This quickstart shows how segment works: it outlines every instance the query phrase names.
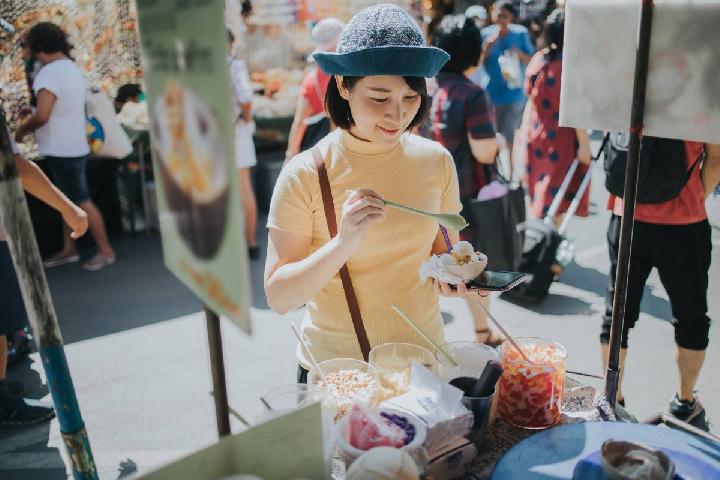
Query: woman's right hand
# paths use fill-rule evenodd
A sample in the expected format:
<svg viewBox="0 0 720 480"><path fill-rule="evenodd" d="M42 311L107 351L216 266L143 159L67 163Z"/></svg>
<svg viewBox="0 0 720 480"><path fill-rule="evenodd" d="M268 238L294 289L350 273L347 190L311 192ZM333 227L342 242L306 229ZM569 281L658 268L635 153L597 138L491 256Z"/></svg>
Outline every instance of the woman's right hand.
<svg viewBox="0 0 720 480"><path fill-rule="evenodd" d="M387 208L384 203L383 198L379 193L369 189L352 191L342 207L342 217L338 235L338 240L348 251L350 255L356 252L363 240L369 227L373 224L382 222L385 218Z"/></svg>

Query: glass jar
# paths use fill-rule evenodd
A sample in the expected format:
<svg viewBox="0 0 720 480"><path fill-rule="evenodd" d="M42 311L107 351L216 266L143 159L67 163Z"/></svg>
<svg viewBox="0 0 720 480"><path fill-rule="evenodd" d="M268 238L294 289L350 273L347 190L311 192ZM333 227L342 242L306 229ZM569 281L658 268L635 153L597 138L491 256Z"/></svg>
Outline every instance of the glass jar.
<svg viewBox="0 0 720 480"><path fill-rule="evenodd" d="M500 347L501 361L504 371L499 382L498 393L498 412L501 418L507 422L520 427L532 429L540 429L550 427L560 421L565 375L565 363L567 352L563 346L555 342L539 338L526 337L515 339L531 362L525 360L509 341L505 341Z"/></svg>
<svg viewBox="0 0 720 480"><path fill-rule="evenodd" d="M383 394L384 398L392 398L406 393L410 386L410 373L412 362L416 361L432 371L434 370L435 358L429 350L417 345L405 343L387 343L374 347L369 353L369 363L377 369L379 375L380 383L384 390Z"/></svg>

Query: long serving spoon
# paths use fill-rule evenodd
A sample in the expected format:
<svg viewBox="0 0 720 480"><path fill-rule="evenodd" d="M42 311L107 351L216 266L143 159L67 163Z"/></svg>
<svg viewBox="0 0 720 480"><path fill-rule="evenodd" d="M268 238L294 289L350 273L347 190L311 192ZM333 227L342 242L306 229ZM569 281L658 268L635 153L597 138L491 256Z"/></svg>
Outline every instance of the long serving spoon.
<svg viewBox="0 0 720 480"><path fill-rule="evenodd" d="M462 216L458 214L448 213L432 213L421 209L400 204L385 199L384 202L387 206L411 213L434 219L440 224L452 230L459 231L463 230L468 224Z"/></svg>

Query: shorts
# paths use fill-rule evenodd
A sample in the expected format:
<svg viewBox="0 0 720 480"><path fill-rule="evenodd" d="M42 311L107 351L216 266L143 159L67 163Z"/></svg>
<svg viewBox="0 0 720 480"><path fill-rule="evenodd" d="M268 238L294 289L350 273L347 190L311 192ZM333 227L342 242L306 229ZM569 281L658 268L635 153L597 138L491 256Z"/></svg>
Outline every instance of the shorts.
<svg viewBox="0 0 720 480"><path fill-rule="evenodd" d="M495 105L497 131L501 133L510 147L513 146L515 131L519 128L525 105L525 101L520 102L500 105Z"/></svg>
<svg viewBox="0 0 720 480"><path fill-rule="evenodd" d="M87 156L73 157L61 157L45 156L53 176L53 183L76 205L91 200L87 183L86 170Z"/></svg>
<svg viewBox="0 0 720 480"><path fill-rule="evenodd" d="M707 297L712 246L711 239L711 229L708 220L696 223L680 225L661 225L635 221L634 225L631 258L625 309L625 317L621 341L622 348L628 348L628 334L639 318L641 301L648 276L653 268L657 269L661 281L668 295L671 305L676 344L684 349L703 350L708 346L711 321L708 315L708 304ZM612 215L607 234L611 265L606 292L606 309L603 318L600 340L605 344L609 343L620 234L621 217Z"/></svg>
<svg viewBox="0 0 720 480"><path fill-rule="evenodd" d="M254 167L257 163L254 143L252 135L252 131L249 124L241 120L237 122L235 129L235 136L234 140L235 152L235 165L237 169Z"/></svg>
<svg viewBox="0 0 720 480"><path fill-rule="evenodd" d="M27 326L27 316L14 266L12 260L7 242L0 240L0 335L6 335L14 333L22 329Z"/></svg>

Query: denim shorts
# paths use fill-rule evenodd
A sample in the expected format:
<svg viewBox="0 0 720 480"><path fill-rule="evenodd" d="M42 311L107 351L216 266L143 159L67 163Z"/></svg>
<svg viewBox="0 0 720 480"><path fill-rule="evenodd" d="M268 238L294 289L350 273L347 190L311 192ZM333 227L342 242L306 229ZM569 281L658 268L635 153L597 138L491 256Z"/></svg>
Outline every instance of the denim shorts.
<svg viewBox="0 0 720 480"><path fill-rule="evenodd" d="M45 156L53 176L53 181L58 188L75 204L79 204L90 200L90 196L87 183L86 170L87 156L73 157L61 157Z"/></svg>
<svg viewBox="0 0 720 480"><path fill-rule="evenodd" d="M497 131L502 134L508 144L512 146L514 139L515 131L519 128L521 121L525 105L525 101L515 103L498 105L495 105Z"/></svg>

